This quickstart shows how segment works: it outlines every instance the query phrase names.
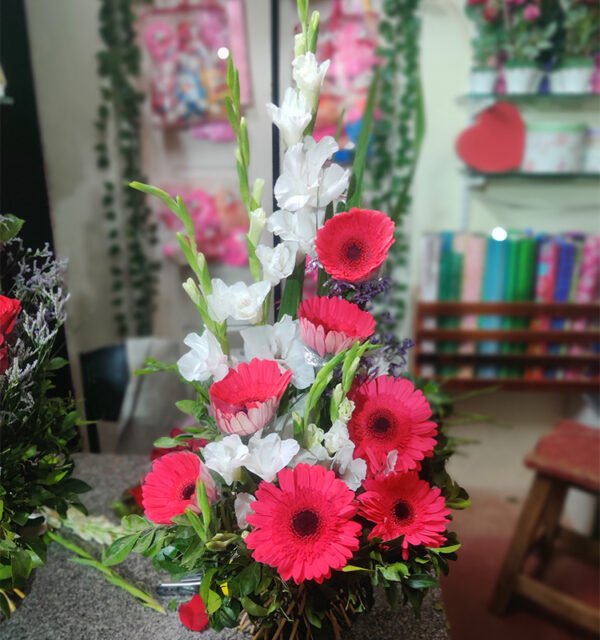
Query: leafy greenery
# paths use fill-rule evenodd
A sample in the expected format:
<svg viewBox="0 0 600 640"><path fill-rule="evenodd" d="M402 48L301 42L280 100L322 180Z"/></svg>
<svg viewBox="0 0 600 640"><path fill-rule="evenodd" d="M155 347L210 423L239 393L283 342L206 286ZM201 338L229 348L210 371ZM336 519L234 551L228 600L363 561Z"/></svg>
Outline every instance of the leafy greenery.
<svg viewBox="0 0 600 640"><path fill-rule="evenodd" d="M134 176L143 181L140 132L141 106L145 96L136 88L140 69L140 53L136 44L134 3L130 0L101 0L98 14L100 35L103 47L97 55L98 71L100 78L100 103L95 124L99 140L95 146L98 168L107 174L101 204L108 228L108 252L112 286L112 303L116 329L120 336L134 335L143 336L151 333L155 298L157 291L157 273L161 263L153 259L153 247L157 242L157 225L152 219L144 194L128 189L126 177ZM114 181L111 176L115 175L120 176Z"/></svg>
<svg viewBox="0 0 600 640"><path fill-rule="evenodd" d="M560 0L560 6L562 11L564 38L564 57L589 57L600 51L600 7L597 3L593 4L578 3L573 0Z"/></svg>

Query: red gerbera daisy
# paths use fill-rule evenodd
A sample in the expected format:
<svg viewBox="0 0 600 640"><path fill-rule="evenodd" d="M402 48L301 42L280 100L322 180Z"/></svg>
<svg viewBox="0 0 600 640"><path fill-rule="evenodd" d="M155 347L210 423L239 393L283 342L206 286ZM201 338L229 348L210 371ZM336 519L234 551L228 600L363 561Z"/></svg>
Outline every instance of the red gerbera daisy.
<svg viewBox="0 0 600 640"><path fill-rule="evenodd" d="M386 542L404 536L402 543L404 558L408 557L408 545L424 545L430 547L439 547L445 542L445 533L450 513L438 487L434 488L419 478L416 472L404 474L393 474L377 479L371 478L364 482L365 492L358 497L360 504L360 514L375 524L368 538L380 538Z"/></svg>
<svg viewBox="0 0 600 640"><path fill-rule="evenodd" d="M357 340L363 341L375 332L375 321L371 313L362 310L355 304L340 298L314 297L304 300L301 304L298 312L301 337L304 343L323 357L327 354L335 354L349 347Z"/></svg>
<svg viewBox="0 0 600 640"><path fill-rule="evenodd" d="M180 620L184 626L193 631L197 631L198 632L204 630L209 625L209 617L204 602L200 596L197 594L193 596L191 600L179 606L178 612Z"/></svg>
<svg viewBox="0 0 600 640"><path fill-rule="evenodd" d="M250 435L266 426L275 416L280 400L292 377L292 373L289 369L282 373L276 361L270 360L261 360L256 358L247 363L242 363L235 369L231 369L225 378L212 384L210 388L210 395L217 425L222 432L230 434Z"/></svg>
<svg viewBox="0 0 600 640"><path fill-rule="evenodd" d="M348 426L350 437L355 444L355 457L368 459L370 473L376 473L386 467L389 452L398 451L394 469L403 472L417 468L422 459L432 454L436 442L437 424L430 420L432 411L423 393L415 388L409 380L387 376L380 376L364 383L351 392L350 398L356 405Z"/></svg>
<svg viewBox="0 0 600 640"><path fill-rule="evenodd" d="M284 580L292 579L298 584L306 580L314 580L319 583L331 576L331 570L341 570L359 547L360 524L351 519L357 514L357 506L354 500L355 494L334 473L319 466L300 464L293 469L285 469L278 473L279 487L262 481L250 508L255 512L247 516L247 522L256 528L246 538L246 545L251 549L255 560L276 568Z"/></svg>
<svg viewBox="0 0 600 640"><path fill-rule="evenodd" d="M373 276L387 257L388 251L394 240L394 224L390 217L380 211L352 208L348 212L336 214L317 232L316 249L319 260L329 275L336 279L351 282L357 282L366 280Z"/></svg>
<svg viewBox="0 0 600 640"><path fill-rule="evenodd" d="M217 497L216 487L208 470L201 462L198 456L190 452L182 451L163 456L154 461L152 469L146 477L142 487L142 499L144 511L149 520L157 524L170 524L173 517L184 513L186 508L190 506L197 510L196 493L196 483L199 478L203 480L210 503L214 502Z"/></svg>

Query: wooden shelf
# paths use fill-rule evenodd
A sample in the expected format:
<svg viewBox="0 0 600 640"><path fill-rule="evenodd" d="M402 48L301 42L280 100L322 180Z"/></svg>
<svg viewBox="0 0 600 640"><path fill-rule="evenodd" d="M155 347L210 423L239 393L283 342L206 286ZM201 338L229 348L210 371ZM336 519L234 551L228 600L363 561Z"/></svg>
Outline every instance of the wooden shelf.
<svg viewBox="0 0 600 640"><path fill-rule="evenodd" d="M445 388L458 390L481 389L496 387L509 391L533 391L556 392L560 391L589 392L600 392L600 378L571 380L565 379L545 379L535 380L520 378L456 378L437 376L433 379L443 384Z"/></svg>
<svg viewBox="0 0 600 640"><path fill-rule="evenodd" d="M416 375L422 375L422 366L445 367L454 367L464 373L465 367L470 377L454 374L435 377L449 388L466 389L478 389L497 386L507 390L570 391L600 391L600 354L571 352L570 348L561 353L537 353L529 347L536 345L553 345L591 347L600 343L600 303L589 304L517 302L513 303L493 302L417 302L414 361ZM474 316L518 317L525 321L540 318L564 318L568 320L587 320L587 328L577 331L568 325L564 330L527 328L487 329L460 327L461 318ZM495 353L480 353L474 347L483 341L524 345L523 351L507 353L502 348ZM522 370L527 376L485 378L477 376L478 367L491 367L502 369ZM570 375L554 378L543 377L544 369L567 371ZM459 326L450 328L436 327L440 319L454 318ZM454 343L451 349L431 350L431 343ZM535 379L529 376L535 369ZM422 350L425 342L430 343Z"/></svg>

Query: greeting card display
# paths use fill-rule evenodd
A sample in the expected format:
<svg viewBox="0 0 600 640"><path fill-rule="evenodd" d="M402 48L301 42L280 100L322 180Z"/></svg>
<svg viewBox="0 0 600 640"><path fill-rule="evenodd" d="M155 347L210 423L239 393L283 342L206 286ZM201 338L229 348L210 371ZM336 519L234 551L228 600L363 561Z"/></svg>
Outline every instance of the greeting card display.
<svg viewBox="0 0 600 640"><path fill-rule="evenodd" d="M216 140L231 140L234 136L227 124L223 100L227 94L226 73L228 57L232 52L236 59L247 59L244 27L243 8L239 0L229 0L223 3L209 0L201 3L181 3L177 6L153 8L140 18L139 34L146 60L151 110L155 121L165 127L200 126L200 136ZM247 65L241 69L242 104L248 104L250 97L250 85Z"/></svg>

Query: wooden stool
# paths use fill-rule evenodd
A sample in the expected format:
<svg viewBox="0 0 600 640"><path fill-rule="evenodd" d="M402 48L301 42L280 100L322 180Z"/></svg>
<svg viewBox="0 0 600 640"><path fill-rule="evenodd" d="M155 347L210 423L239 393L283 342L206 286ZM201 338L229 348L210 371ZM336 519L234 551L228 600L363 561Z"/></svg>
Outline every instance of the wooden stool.
<svg viewBox="0 0 600 640"><path fill-rule="evenodd" d="M499 615L506 612L513 596L520 595L575 624L597 633L600 628L600 612L559 590L546 585L540 580L523 573L523 567L529 553L537 547L541 552L542 566L546 564L556 546L572 556L599 564L600 560L600 545L597 541L561 526L560 520L568 488L574 487L596 495L600 494L600 431L569 421L561 421L552 433L540 439L534 451L527 456L525 464L536 471L536 476L524 505L496 585L490 607L491 612Z"/></svg>

